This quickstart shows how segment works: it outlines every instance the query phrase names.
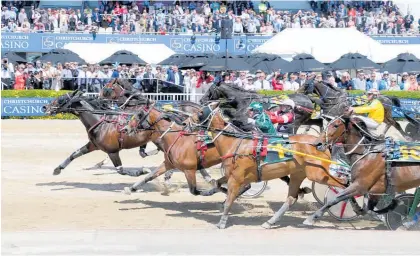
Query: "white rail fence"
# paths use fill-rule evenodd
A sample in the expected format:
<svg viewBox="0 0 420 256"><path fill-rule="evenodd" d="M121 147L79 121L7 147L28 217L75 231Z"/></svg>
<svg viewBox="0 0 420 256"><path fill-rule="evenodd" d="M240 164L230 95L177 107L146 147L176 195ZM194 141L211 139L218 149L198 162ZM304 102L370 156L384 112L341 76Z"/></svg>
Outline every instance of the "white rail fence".
<svg viewBox="0 0 420 256"><path fill-rule="evenodd" d="M198 94L178 93L143 93L142 95L148 98L149 99L156 101L190 101L196 103L198 103L201 98L202 98L203 94ZM84 95L88 97L95 98L99 96L99 94L97 93L84 93Z"/></svg>

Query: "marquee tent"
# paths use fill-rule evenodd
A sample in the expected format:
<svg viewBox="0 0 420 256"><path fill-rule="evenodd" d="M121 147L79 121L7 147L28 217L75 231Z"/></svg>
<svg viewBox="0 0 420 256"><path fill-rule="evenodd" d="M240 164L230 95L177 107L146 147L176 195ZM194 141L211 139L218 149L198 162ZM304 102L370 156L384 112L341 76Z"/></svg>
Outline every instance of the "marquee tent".
<svg viewBox="0 0 420 256"><path fill-rule="evenodd" d="M143 60L148 63L152 64L156 64L174 54L175 52L163 44L112 44L90 43L69 43L63 47L76 53L88 63L94 64L99 62L110 56L116 52L122 50L126 50L131 52L139 56Z"/></svg>
<svg viewBox="0 0 420 256"><path fill-rule="evenodd" d="M297 54L305 53L310 54L319 61L325 63L331 63L335 61L345 54L350 53L359 53L366 56L373 61L377 63L382 63L394 58L402 50L394 51L392 47L383 45L366 35L358 31L354 28L288 28L275 36L254 50L253 53L259 53L276 54L286 59L290 59Z"/></svg>

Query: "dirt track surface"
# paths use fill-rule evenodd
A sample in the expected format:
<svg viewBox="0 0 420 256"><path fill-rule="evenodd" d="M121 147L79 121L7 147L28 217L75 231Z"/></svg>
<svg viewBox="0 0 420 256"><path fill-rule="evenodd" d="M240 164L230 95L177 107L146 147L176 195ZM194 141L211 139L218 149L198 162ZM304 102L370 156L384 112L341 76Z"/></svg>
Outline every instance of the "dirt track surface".
<svg viewBox="0 0 420 256"><path fill-rule="evenodd" d="M2 248L5 252L26 254L33 253L57 255L73 253L160 253L188 253L187 248L197 248L196 253L235 253L232 242L226 242L236 236L235 242L244 248L255 247L249 254L268 253L335 253L331 249L350 245L352 253L418 253L418 244L410 241L414 233L389 233L381 222L366 218L347 223L337 222L327 214L314 228L308 229L300 224L319 207L311 195L306 195L303 200L299 200L280 222L276 230L264 230L260 226L280 208L287 194L287 188L282 181L270 181L267 190L258 198L237 200L228 221L228 230L216 230L215 225L220 219L221 202L226 198L222 193L209 197L193 196L188 191L183 173L175 173L171 181L177 189L168 196L161 195L161 179L148 184L139 192L129 196L120 192L142 177L135 178L118 175L110 163L101 169L85 170L106 157L105 153L97 151L76 159L58 176L52 176L53 170L69 155L87 142L86 132L80 121L38 120L2 120L2 168ZM163 159L161 154L142 159L138 155L137 148L120 152L124 167L134 169L143 166L154 167L159 165ZM290 242L290 246L275 248L276 237L281 246L281 238ZM213 167L209 173L215 178L220 177L219 170ZM199 187L209 186L198 175ZM107 250L103 249L118 244L122 246ZM344 243L345 239L355 239L351 244ZM331 245L328 239L335 241L336 245ZM301 246L315 246L314 250ZM129 249L123 250L125 242ZM148 250L142 250L142 244ZM411 250L416 245L417 250Z"/></svg>

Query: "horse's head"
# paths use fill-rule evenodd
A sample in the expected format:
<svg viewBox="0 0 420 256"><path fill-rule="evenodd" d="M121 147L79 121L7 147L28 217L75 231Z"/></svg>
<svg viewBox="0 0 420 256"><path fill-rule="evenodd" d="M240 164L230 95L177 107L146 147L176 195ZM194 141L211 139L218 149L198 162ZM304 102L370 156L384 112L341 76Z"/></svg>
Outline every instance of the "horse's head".
<svg viewBox="0 0 420 256"><path fill-rule="evenodd" d="M213 102L200 109L201 110L194 114L193 113L192 120L202 126L205 126L209 128L212 127L216 129L222 129L225 127L229 120L224 116L223 115L220 108L219 109L220 102Z"/></svg>
<svg viewBox="0 0 420 256"><path fill-rule="evenodd" d="M349 117L340 116L342 117L337 117L332 119L327 125L325 129L325 133L322 134L320 138L320 142L329 145L337 143L343 143L345 138L344 137L346 133L347 129L347 125L349 121Z"/></svg>
<svg viewBox="0 0 420 256"><path fill-rule="evenodd" d="M99 95L100 99L101 98L112 100L116 100L123 94L124 90L124 89L120 84L118 79L113 79L113 80L106 84L101 91Z"/></svg>
<svg viewBox="0 0 420 256"><path fill-rule="evenodd" d="M55 99L50 103L42 107L42 111L46 113L48 115L54 115L58 113L60 113L69 112L73 102L74 102L74 99L79 97L79 96L83 94L81 91L75 90L77 91L70 92L60 96Z"/></svg>

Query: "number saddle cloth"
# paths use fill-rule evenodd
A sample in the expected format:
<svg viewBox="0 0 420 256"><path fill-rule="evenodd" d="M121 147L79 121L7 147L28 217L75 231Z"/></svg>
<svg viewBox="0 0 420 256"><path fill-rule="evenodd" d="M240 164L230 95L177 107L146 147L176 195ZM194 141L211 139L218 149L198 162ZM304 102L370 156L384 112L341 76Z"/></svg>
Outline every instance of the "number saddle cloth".
<svg viewBox="0 0 420 256"><path fill-rule="evenodd" d="M384 154L387 162L416 162L420 163L420 142L412 142L396 141L389 137L386 137L385 148Z"/></svg>
<svg viewBox="0 0 420 256"><path fill-rule="evenodd" d="M293 159L293 154L287 150L291 150L291 145L287 135L278 135L278 137L272 137L254 138L254 148L253 155L260 158L260 165L280 163L281 162L285 162Z"/></svg>

